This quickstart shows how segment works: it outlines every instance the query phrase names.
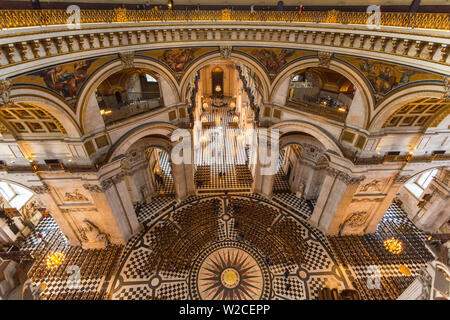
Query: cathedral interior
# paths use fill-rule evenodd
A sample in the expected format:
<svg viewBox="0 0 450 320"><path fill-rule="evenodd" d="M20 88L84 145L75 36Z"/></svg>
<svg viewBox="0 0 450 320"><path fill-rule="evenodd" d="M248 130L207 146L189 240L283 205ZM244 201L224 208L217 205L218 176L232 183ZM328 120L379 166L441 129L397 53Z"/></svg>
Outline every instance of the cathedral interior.
<svg viewBox="0 0 450 320"><path fill-rule="evenodd" d="M93 1L80 3L81 10L67 10L68 0L50 3L7 0L0 8L0 300L448 300L450 296L450 56L450 7L446 1L424 0L418 10L409 1L395 0L380 11L366 12L365 2L356 0L337 6L328 0L278 3L264 2L258 7L244 0L235 1L235 6L219 6L219 2L162 2L147 8L137 1Z"/></svg>

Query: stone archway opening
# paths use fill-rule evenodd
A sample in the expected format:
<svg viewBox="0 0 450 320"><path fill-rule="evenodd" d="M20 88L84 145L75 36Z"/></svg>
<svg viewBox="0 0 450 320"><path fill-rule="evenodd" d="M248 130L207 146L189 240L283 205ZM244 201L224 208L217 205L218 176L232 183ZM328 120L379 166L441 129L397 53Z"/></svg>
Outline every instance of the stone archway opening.
<svg viewBox="0 0 450 320"><path fill-rule="evenodd" d="M157 74L152 71L142 68L130 68L115 73L111 75L98 86L95 91L96 97L104 123L107 125L156 109L162 105L160 87Z"/></svg>
<svg viewBox="0 0 450 320"><path fill-rule="evenodd" d="M310 67L295 72L291 77L287 100L287 104L310 112L345 122L348 113L353 101L357 89L353 83L343 75L333 70L322 67Z"/></svg>

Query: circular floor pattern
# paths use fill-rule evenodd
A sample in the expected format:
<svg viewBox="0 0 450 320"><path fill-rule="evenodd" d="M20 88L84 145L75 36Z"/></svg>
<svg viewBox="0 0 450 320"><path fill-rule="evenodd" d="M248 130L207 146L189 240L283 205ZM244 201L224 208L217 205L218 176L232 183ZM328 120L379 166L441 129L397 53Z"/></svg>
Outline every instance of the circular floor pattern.
<svg viewBox="0 0 450 320"><path fill-rule="evenodd" d="M244 225L236 226L236 213L233 207L229 205L229 197L211 196L191 197L180 203L175 211L169 206L156 214L150 213L157 218L146 220L144 231L130 240L123 254L118 272L111 281L110 290L112 299L127 300L162 299L192 300L211 299L316 299L321 288L332 282L337 284L340 289L349 288L348 281L343 270L334 258L325 236L285 206L256 195L234 195L230 198L243 204L250 201L258 208L270 214L264 228L260 228L253 241L248 235L239 243L238 231ZM304 261L299 265L290 260L289 252L275 245L275 241L284 238L282 225L295 227L296 234L308 243L304 253ZM197 210L204 210L213 203L216 207L207 215L196 215ZM210 224L200 232L190 225L195 217L196 225ZM303 202L295 208L305 213L308 208ZM190 260L181 264L167 264L168 261L184 261L183 257ZM161 224L171 228L162 233L159 231ZM271 263L267 262L267 249L270 249ZM283 260L276 262L274 258L278 252ZM160 247L168 238L170 243ZM290 271L289 276L285 278L286 270ZM250 215L255 215L255 211L249 211ZM270 225L269 231L263 229ZM254 277L248 278L249 273Z"/></svg>
<svg viewBox="0 0 450 320"><path fill-rule="evenodd" d="M193 297L198 297L203 300L259 300L269 297L269 290L270 278L269 273L258 253L255 252L244 244L230 241L217 243L207 249L202 253L194 266L190 279L192 285L188 286L196 292L191 292Z"/></svg>

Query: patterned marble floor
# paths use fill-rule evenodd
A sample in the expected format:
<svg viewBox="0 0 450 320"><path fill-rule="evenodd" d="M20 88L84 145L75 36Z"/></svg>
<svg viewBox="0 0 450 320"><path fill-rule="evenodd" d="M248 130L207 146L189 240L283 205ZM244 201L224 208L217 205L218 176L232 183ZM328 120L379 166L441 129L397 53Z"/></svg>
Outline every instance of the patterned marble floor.
<svg viewBox="0 0 450 320"><path fill-rule="evenodd" d="M239 238L234 223L233 212L228 209L229 197L213 196L194 197L178 205L174 212L171 207L162 212L152 221L148 221L146 230L133 238L125 248L118 274L112 282L111 293L112 299L126 300L153 299L231 299L242 298L253 299L316 299L321 288L325 286L342 289L351 287L343 269L339 267L331 252L325 236L319 231L313 228L295 212L287 209L285 205L270 201L258 196L242 195L231 198L256 203L278 213L271 226L275 231L277 224L288 221L295 224L307 245L303 264L297 265L291 261L276 263L268 260L261 249L249 240ZM196 247L195 240L190 241L190 251L195 251L193 259L178 267L168 267L160 260L149 268L149 261L156 258L154 254L162 242L155 235L159 228L169 228L180 231L180 223L175 222L177 213L193 206L204 207L211 203L215 204L218 212L211 212L211 223L216 223L217 231L204 246ZM190 235L179 231L175 236L182 238ZM311 212L305 211L303 215L308 216ZM306 206L296 209L302 212ZM173 245L177 246L179 242L174 240ZM203 233L200 229L195 233ZM253 278L247 278L250 274Z"/></svg>

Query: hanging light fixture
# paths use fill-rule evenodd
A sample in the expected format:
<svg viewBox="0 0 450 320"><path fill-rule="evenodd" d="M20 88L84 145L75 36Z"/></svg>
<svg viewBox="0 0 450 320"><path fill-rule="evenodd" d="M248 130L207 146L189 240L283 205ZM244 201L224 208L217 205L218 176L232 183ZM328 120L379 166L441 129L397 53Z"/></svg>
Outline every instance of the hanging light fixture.
<svg viewBox="0 0 450 320"><path fill-rule="evenodd" d="M168 0L168 8L170 11L173 7L173 0Z"/></svg>
<svg viewBox="0 0 450 320"><path fill-rule="evenodd" d="M221 92L222 90L221 86L219 85L218 84L215 88L216 93L217 92Z"/></svg>
<svg viewBox="0 0 450 320"><path fill-rule="evenodd" d="M403 243L398 239L392 237L387 239L383 243L386 250L393 254L400 254L403 250Z"/></svg>
<svg viewBox="0 0 450 320"><path fill-rule="evenodd" d="M58 268L65 260L65 256L63 253L59 252L51 252L46 258L46 265L48 269L52 270Z"/></svg>

